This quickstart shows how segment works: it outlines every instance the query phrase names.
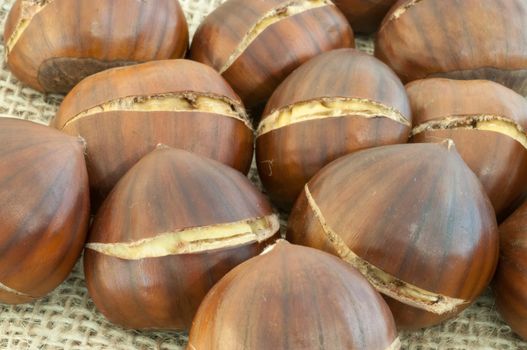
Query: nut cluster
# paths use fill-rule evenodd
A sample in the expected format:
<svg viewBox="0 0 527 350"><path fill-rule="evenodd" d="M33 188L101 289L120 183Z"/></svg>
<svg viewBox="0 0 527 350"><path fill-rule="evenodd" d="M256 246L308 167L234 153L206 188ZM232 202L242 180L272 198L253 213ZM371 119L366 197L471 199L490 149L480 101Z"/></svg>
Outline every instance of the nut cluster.
<svg viewBox="0 0 527 350"><path fill-rule="evenodd" d="M136 329L190 330L189 350L228 349L400 349L397 330L430 327L457 315L477 298L494 278L498 309L517 334L527 338L526 291L527 204L521 205L527 196L527 60L527 2L520 0L372 0L227 0L202 21L188 52L188 27L177 0L17 0L9 14L4 33L7 66L22 82L39 91L67 93L50 127L13 119L0 120L0 303L28 303L46 295L65 279L84 250L84 270L88 291L98 310L115 325ZM354 32L371 33L377 30L375 57L354 49ZM252 166L254 146L259 177L269 200L246 176ZM288 218L286 240L280 239L280 221L273 204Z"/></svg>

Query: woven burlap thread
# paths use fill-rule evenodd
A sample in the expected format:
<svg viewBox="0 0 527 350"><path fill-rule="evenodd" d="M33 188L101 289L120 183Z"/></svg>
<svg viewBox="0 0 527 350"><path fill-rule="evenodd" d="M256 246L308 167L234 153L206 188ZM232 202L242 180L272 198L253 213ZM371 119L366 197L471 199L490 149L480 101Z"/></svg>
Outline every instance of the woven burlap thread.
<svg viewBox="0 0 527 350"><path fill-rule="evenodd" d="M0 349L143 349L184 349L187 339L187 334L175 332L145 332L130 330L125 330L110 323L97 311L87 292L82 271L82 263L79 262L67 280L48 296L31 304L12 306L0 305ZM521 341L501 319L495 309L494 300L489 290L458 317L435 327L416 332L405 332L401 334L404 349L415 350L450 349L527 349L527 343ZM0 44L0 57L2 57L2 67L0 71L0 117L13 117L30 120L42 124L48 124L62 101L62 95L44 95L22 85L8 70L4 61L4 47ZM185 11L192 35L204 17L223 1L219 0L179 0ZM0 0L0 26L2 34L5 20L14 0ZM372 39L368 38L358 38L357 43L358 48L371 53L373 49ZM249 176L256 184L261 185L253 168Z"/></svg>

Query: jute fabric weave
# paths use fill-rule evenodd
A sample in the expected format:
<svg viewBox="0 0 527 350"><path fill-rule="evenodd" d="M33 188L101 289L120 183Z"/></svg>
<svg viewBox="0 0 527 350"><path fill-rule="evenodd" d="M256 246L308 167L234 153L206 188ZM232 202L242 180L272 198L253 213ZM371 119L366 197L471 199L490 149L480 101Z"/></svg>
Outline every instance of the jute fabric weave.
<svg viewBox="0 0 527 350"><path fill-rule="evenodd" d="M188 335L174 332L142 332L122 329L109 323L96 309L87 292L82 271L82 264L78 263L68 279L47 297L30 304L15 306L0 305L0 349L150 349L184 349ZM477 302L458 317L441 325L421 331L401 334L404 349L420 350L437 349L527 349L527 343L520 340L501 319L496 312L492 295L488 290ZM0 117L15 117L47 124L54 115L62 99L60 95L44 95L22 85L7 69L4 60L4 47L0 44L0 56L2 60L2 66L0 70ZM186 14L192 35L206 15L222 2L221 0L180 0ZM0 0L0 27L3 35L4 22L14 0ZM356 45L361 49L371 53L373 49L372 39L368 38L359 38ZM250 175L253 181L258 184L258 179L253 168Z"/></svg>

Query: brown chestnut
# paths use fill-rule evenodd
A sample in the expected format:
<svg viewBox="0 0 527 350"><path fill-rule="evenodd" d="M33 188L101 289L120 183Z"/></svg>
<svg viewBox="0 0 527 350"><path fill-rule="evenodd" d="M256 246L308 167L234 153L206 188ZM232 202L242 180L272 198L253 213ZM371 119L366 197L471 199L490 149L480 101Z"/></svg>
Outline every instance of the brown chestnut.
<svg viewBox="0 0 527 350"><path fill-rule="evenodd" d="M290 208L306 183L322 167L339 157L357 150L394 143L406 143L411 129L411 115L409 102L404 87L397 76L382 62L371 56L353 49L339 49L320 55L301 66L284 81L273 94L266 107L257 132L256 150L257 164L260 178L274 203L283 208Z"/></svg>
<svg viewBox="0 0 527 350"><path fill-rule="evenodd" d="M496 305L499 312L506 322L511 326L512 330L521 336L522 338L527 339L527 239L527 203L525 203L500 225L499 229L500 233L500 257L498 266L494 280L493 287L496 299Z"/></svg>
<svg viewBox="0 0 527 350"><path fill-rule="evenodd" d="M296 68L309 59L323 52L338 48L354 46L353 31L342 14L330 0L229 0L221 5L206 18L197 30L192 43L190 55L192 59L214 67L232 86L248 107L253 107L265 101L279 84Z"/></svg>
<svg viewBox="0 0 527 350"><path fill-rule="evenodd" d="M456 152L451 140L439 144L415 144L384 146L361 151L340 158L322 169L306 186L295 205L289 220L287 236L292 242L324 250L338 256L358 269L386 298L399 328L414 329L433 325L453 316L471 304L486 287L493 275L498 257L498 239L496 219L490 202L477 178Z"/></svg>
<svg viewBox="0 0 527 350"><path fill-rule="evenodd" d="M59 285L68 276L81 254L85 241L89 217L89 192L87 172L83 154L84 144L81 139L67 135L45 126L22 120L0 117L0 302L11 304L30 302L47 294Z"/></svg>
<svg viewBox="0 0 527 350"><path fill-rule="evenodd" d="M480 80L464 81L435 78L412 82L407 87L414 118L414 126L412 133L412 142L436 142L443 139L453 140L460 155L481 181L499 218L508 212L508 208L527 192L527 134L527 100L513 91L499 84L489 81Z"/></svg>
<svg viewBox="0 0 527 350"><path fill-rule="evenodd" d="M377 30L383 18L390 8L397 0L333 0L336 6L341 10L348 20L353 28L354 32L368 34L372 33Z"/></svg>
<svg viewBox="0 0 527 350"><path fill-rule="evenodd" d="M443 0L439 1L429 0L399 0L385 18L377 35L375 55L392 67L405 83L415 80L432 77L441 77L453 79L482 79L493 80L514 90L524 96L527 95L527 13L527 2L523 0L498 1L494 0Z"/></svg>
<svg viewBox="0 0 527 350"><path fill-rule="evenodd" d="M220 350L235 350L248 349L257 350L280 349L367 349L392 350L399 349L401 344L398 338L393 318L386 304L375 290L358 271L331 255L314 249L289 244L284 240L279 240L275 245L267 249L264 253L245 262L235 268L217 283L206 296L193 322L187 350L211 349Z"/></svg>
<svg viewBox="0 0 527 350"><path fill-rule="evenodd" d="M218 162L181 150L161 148L152 152L139 161L118 183L97 214L86 247L84 269L89 293L98 309L112 322L128 328L179 329L189 328L193 317L201 301L209 289L232 268L247 259L260 253L266 244L274 241L279 231L279 221L266 199L243 174Z"/></svg>
<svg viewBox="0 0 527 350"><path fill-rule="evenodd" d="M128 67L116 68L99 73L84 80L67 95L52 123L57 128L73 135L80 135L87 141L87 161L91 187L96 199L104 198L121 176L144 155L151 151L160 143L173 147L180 148L220 161L245 173L249 170L253 154L253 130L241 101L222 77L209 66L186 60L164 60Z"/></svg>
<svg viewBox="0 0 527 350"><path fill-rule="evenodd" d="M10 12L5 25L4 40L8 67L21 81L35 89L45 92L66 93L81 80L85 77L108 68L146 61L182 57L186 52L188 45L188 28L183 12L177 0L138 1L121 0L17 0Z"/></svg>

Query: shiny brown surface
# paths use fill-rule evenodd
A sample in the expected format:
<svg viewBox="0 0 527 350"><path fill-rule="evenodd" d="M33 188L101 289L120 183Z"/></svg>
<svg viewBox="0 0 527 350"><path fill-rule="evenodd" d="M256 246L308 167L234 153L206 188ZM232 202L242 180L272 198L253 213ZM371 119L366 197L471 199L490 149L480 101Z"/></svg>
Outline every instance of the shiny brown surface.
<svg viewBox="0 0 527 350"><path fill-rule="evenodd" d="M400 0L392 9L383 22L379 31L376 44L376 55L392 67L404 82L435 76L459 79L484 79L493 80L515 90L523 95L527 95L527 30L527 3L522 0L468 0L460 1L454 0L430 1ZM396 19L392 18L392 14L414 2L411 6Z"/></svg>
<svg viewBox="0 0 527 350"><path fill-rule="evenodd" d="M0 302L13 304L28 302L44 296L60 284L69 274L80 255L84 244L89 216L89 204L88 181L83 154L83 143L78 139L61 133L51 128L25 121L14 119L0 118L0 224L0 283L23 294L19 295L11 293L0 287Z"/></svg>
<svg viewBox="0 0 527 350"><path fill-rule="evenodd" d="M493 209L480 183L452 147L448 148L445 144L410 144L379 147L362 151L343 157L327 166L316 175L308 184L312 195L327 223L353 252L361 258L392 276L425 290L452 298L459 298L468 302L457 309L455 314L469 305L485 288L493 275L498 255L498 234ZM319 221L310 207L304 191L297 201L289 220L287 236L292 242L309 246L337 254L334 245L328 239ZM439 323L454 314L434 314L406 305L391 306L399 328L419 328Z"/></svg>
<svg viewBox="0 0 527 350"><path fill-rule="evenodd" d="M525 203L517 210L503 223L499 226L500 236L500 258L493 285L493 289L495 294L497 308L503 318L511 327L515 332L525 339L527 339L527 256L527 206Z"/></svg>
<svg viewBox="0 0 527 350"><path fill-rule="evenodd" d="M23 82L40 91L66 93L83 78L104 69L122 65L153 60L183 57L188 46L188 31L183 12L177 0L139 1L117 0L54 0L32 18L28 26L7 57L8 68ZM21 8L23 1L18 0L9 14L4 34L4 43L11 36L23 12Z"/></svg>
<svg viewBox="0 0 527 350"><path fill-rule="evenodd" d="M192 350L214 349L218 350L261 349L387 349L396 339L397 335L391 314L380 296L357 271L334 257L316 250L293 245L281 240L271 251L249 260L231 271L209 293L200 307L194 320L187 349Z"/></svg>
<svg viewBox="0 0 527 350"><path fill-rule="evenodd" d="M219 163L181 150L171 149L158 149L146 156L123 177L102 206L95 219L88 242L103 243L132 242L187 228L199 227L260 217L272 214L272 210L265 197L257 191L247 178L240 173ZM259 253L270 240L260 243L256 242L190 254L178 254L134 260L120 259L88 249L85 255L84 265L88 290L98 309L111 321L126 328L187 329L200 302L212 285L237 264Z"/></svg>
<svg viewBox="0 0 527 350"><path fill-rule="evenodd" d="M309 59L325 51L343 47L354 47L353 33L345 18L335 6L329 5L304 12L284 19L273 24L257 36L238 59L223 73L223 77L230 83L248 106L254 106L266 100L280 83L296 68ZM194 60L204 63L220 70L246 34L264 15L274 8L286 5L292 1L280 0L259 1L255 0L228 0L212 12L204 21L198 29L192 43L190 57Z"/></svg>
<svg viewBox="0 0 527 350"><path fill-rule="evenodd" d="M357 150L393 143L406 143L411 127L384 117L370 118L347 116L306 121L283 127L257 137L256 148L257 165L260 177L273 202L284 208L290 208L305 184L322 167L341 156ZM411 115L409 103L403 86L398 78L386 65L372 57L353 49L342 49L323 54L303 65L292 74L279 86L270 99L263 114L263 121L275 110L300 102L320 99L324 97L347 97L371 100L392 108L400 112L411 124Z"/></svg>
<svg viewBox="0 0 527 350"><path fill-rule="evenodd" d="M464 160L479 178L488 194L498 216L502 217L516 200L524 195L527 189L527 150L519 142L508 136L497 132L471 129L451 129L449 130L431 130L420 133L411 138L412 142L437 142L444 139L451 139L456 143L456 148ZM468 116L489 115L498 116L514 122L525 130L527 129L527 101L515 92L500 85L489 81L462 81L443 79L427 79L413 82L407 86L414 119L414 128L424 123L439 120L452 116Z"/></svg>
<svg viewBox="0 0 527 350"><path fill-rule="evenodd" d="M146 97L171 93L195 92L229 99L234 104L243 109L239 98L222 78L210 67L187 60L165 60L105 71L90 77L79 84L67 95L52 123L55 127L73 135L80 135L87 141L87 161L91 187L94 197L100 200L105 197L119 179L143 156L152 150L160 143L173 147L185 149L222 162L242 172L249 170L253 152L253 131L240 120L215 113L186 112L138 111L115 111L99 113L69 122L78 114L91 108L116 99L131 96Z"/></svg>
<svg viewBox="0 0 527 350"><path fill-rule="evenodd" d="M390 8L397 0L334 0L335 5L341 10L348 20L355 32L368 34L377 30L383 18Z"/></svg>

